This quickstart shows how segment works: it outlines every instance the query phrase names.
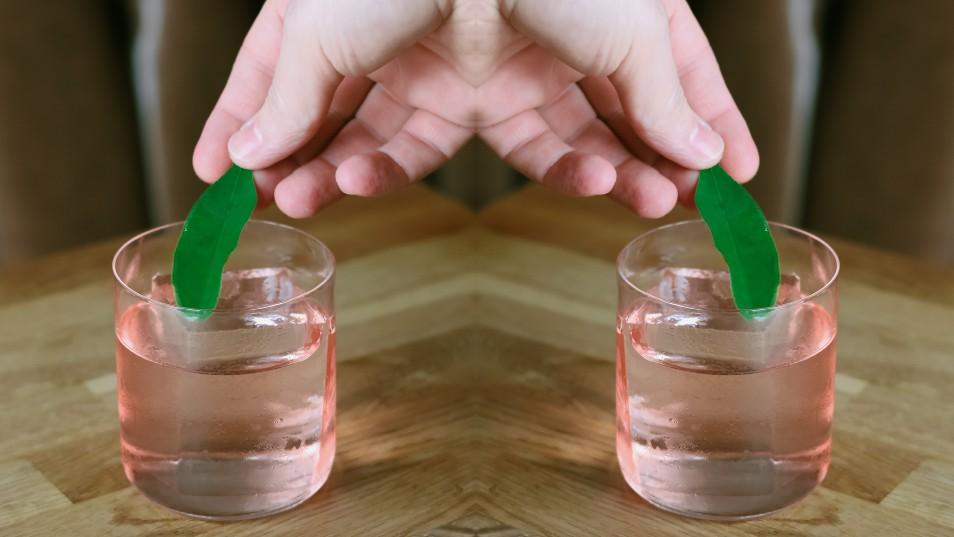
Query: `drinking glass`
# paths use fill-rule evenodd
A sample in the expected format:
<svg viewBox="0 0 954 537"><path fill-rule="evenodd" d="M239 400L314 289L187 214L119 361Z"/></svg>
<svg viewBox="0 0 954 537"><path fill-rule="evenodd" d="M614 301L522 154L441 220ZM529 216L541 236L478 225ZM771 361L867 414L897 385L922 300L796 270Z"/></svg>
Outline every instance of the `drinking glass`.
<svg viewBox="0 0 954 537"><path fill-rule="evenodd" d="M167 508L192 517L220 520L252 518L290 509L315 493L328 478L335 449L335 373L333 284L335 263L331 251L315 238L298 229L270 222L252 220L244 228L238 246L224 269L220 300L211 314L177 306L169 273L182 223L163 226L134 237L120 248L113 259L117 379L122 463L128 480L146 497Z"/></svg>
<svg viewBox="0 0 954 537"><path fill-rule="evenodd" d="M624 478L640 496L662 509L697 518L736 520L768 515L805 497L824 479L830 462L835 367L838 258L830 246L812 234L781 224L769 225L780 254L781 282L776 305L740 313L732 298L729 276L704 222L697 220L662 226L638 237L624 248L618 258L619 303L617 329L617 451Z"/></svg>

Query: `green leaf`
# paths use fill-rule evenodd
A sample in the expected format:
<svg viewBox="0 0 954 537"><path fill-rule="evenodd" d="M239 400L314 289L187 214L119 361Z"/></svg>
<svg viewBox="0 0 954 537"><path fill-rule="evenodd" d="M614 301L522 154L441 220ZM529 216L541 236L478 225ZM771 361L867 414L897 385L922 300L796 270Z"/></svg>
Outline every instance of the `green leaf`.
<svg viewBox="0 0 954 537"><path fill-rule="evenodd" d="M737 307L748 317L746 310L769 307L775 304L780 280L780 273L778 253L767 222L759 206L743 186L732 179L720 166L701 171L695 196L695 202L712 235L715 246L721 253L729 269L732 293Z"/></svg>
<svg viewBox="0 0 954 537"><path fill-rule="evenodd" d="M207 188L197 200L186 219L174 253L172 280L177 303L181 307L206 310L206 317L216 305L220 294L223 268L228 258L237 246L241 232L256 206L257 196L252 172L233 165L221 178Z"/></svg>

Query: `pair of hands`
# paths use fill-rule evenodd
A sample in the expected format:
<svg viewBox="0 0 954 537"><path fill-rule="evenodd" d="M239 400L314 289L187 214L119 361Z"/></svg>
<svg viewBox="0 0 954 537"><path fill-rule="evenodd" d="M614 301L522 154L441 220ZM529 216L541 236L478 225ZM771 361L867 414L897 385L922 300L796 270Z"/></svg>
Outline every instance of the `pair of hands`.
<svg viewBox="0 0 954 537"><path fill-rule="evenodd" d="M232 162L253 170L262 205L273 202L290 217L307 217L345 194L373 196L399 188L436 170L475 134L520 173L573 196L608 194L644 217L660 217L673 209L677 201L691 206L697 171L720 162L729 174L744 182L758 170L758 153L744 120L727 89L708 41L684 0L292 0L267 0L243 43L226 86L206 124L194 153L194 169L208 183L222 175Z"/></svg>

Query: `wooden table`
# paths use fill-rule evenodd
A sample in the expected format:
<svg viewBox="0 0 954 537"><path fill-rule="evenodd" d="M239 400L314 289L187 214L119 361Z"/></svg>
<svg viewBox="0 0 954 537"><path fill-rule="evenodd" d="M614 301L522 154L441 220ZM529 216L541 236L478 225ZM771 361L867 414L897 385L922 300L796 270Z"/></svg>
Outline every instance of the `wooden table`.
<svg viewBox="0 0 954 537"><path fill-rule="evenodd" d="M798 506L768 519L736 524L707 523L678 517L650 507L629 490L620 476L614 451L614 256L626 241L655 223L642 221L604 199L569 200L532 187L475 215L437 195L416 187L382 200L346 200L302 225L327 242L339 257L339 445L332 478L314 498L290 512L252 522L217 524L180 518L150 504L127 485L118 458L109 260L120 241L113 241L50 257L0 274L0 536L175 535L187 536L482 536L845 535L954 536L954 403L954 272L836 241L843 262L834 464L823 487Z"/></svg>

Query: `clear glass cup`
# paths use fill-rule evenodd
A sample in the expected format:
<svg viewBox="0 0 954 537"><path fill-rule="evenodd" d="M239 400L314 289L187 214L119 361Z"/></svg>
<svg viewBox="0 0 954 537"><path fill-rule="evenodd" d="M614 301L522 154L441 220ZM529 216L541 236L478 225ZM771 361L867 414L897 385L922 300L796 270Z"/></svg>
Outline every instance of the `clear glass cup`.
<svg viewBox="0 0 954 537"><path fill-rule="evenodd" d="M253 518L289 509L313 495L327 479L335 452L335 372L333 286L335 262L331 251L315 238L295 228L254 219L245 226L237 248L226 265L219 304L208 317L175 305L169 274L181 223L159 227L133 238L120 248L113 259L117 375L122 463L128 480L145 496L164 507L189 516L219 520Z"/></svg>
<svg viewBox="0 0 954 537"><path fill-rule="evenodd" d="M736 520L768 515L805 497L824 479L829 465L834 392L838 259L831 247L814 235L785 225L770 224L780 255L782 278L777 305L743 316L734 304L724 263L703 221L695 220L660 227L638 237L624 248L618 258L619 303L617 329L617 453L626 482L643 498L662 509L697 518Z"/></svg>

